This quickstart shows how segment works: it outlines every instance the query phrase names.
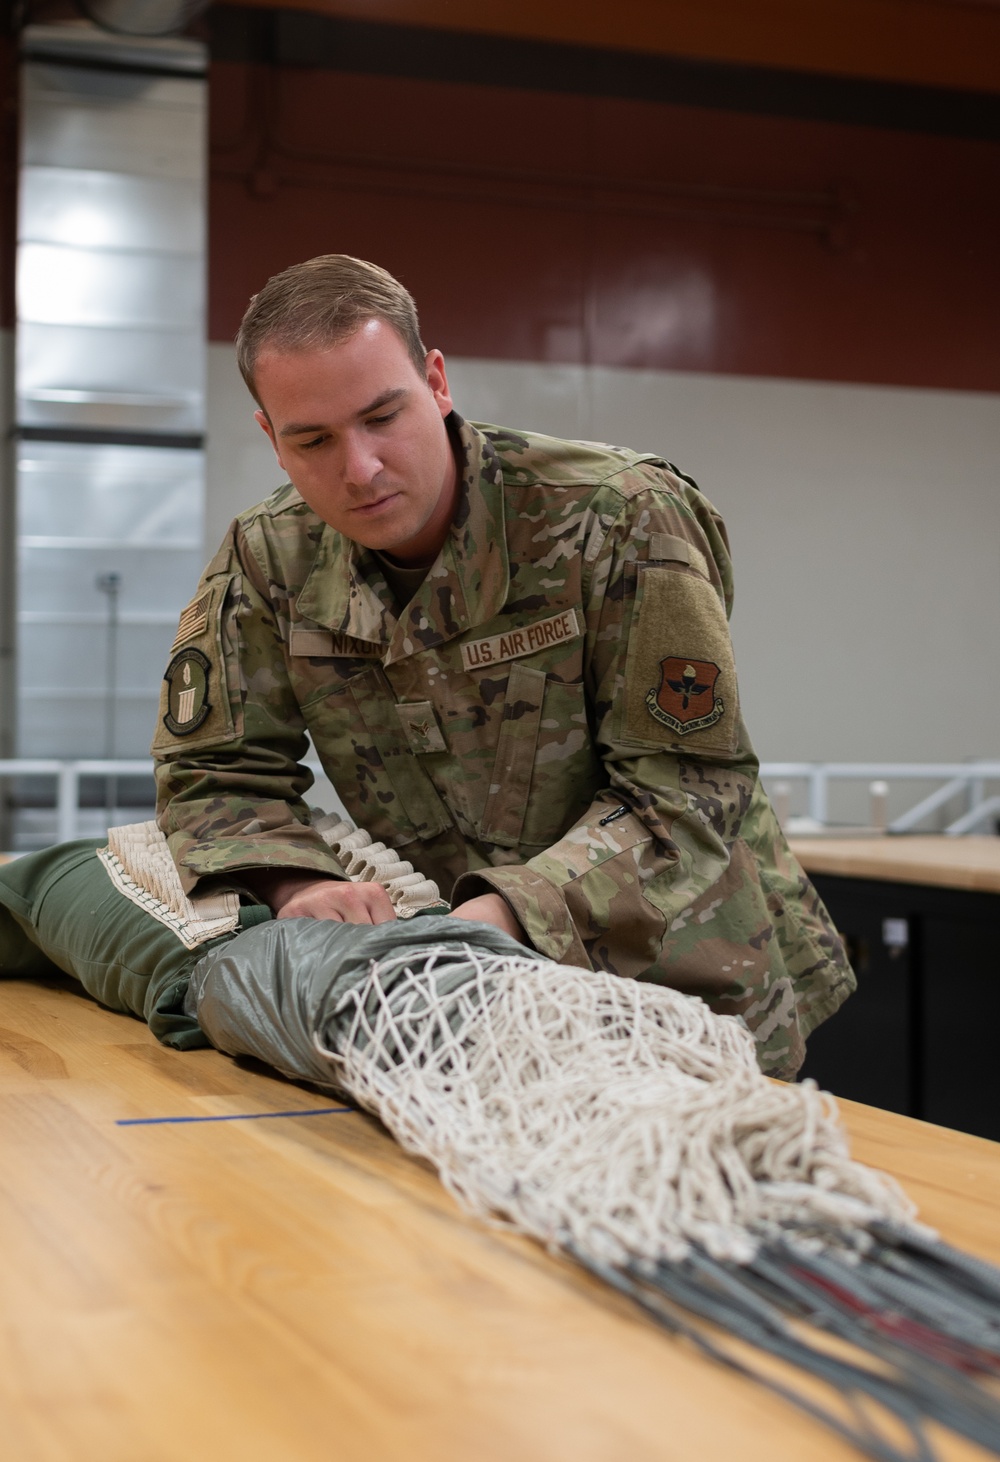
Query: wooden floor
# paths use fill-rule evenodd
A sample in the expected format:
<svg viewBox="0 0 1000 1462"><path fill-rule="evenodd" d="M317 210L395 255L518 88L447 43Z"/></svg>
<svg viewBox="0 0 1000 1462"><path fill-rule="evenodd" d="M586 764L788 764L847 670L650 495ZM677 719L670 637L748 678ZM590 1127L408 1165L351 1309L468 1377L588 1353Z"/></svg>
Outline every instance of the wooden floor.
<svg viewBox="0 0 1000 1462"><path fill-rule="evenodd" d="M584 1275L531 1244L464 1219L427 1168L404 1154L367 1116L335 1110L332 1100L209 1051L180 1054L159 1047L140 1023L103 1011L70 988L9 982L0 985L0 1454L6 1462L386 1462L698 1462L798 1462L853 1458L851 1449L776 1398L685 1350ZM857 1155L899 1175L929 1221L961 1245L1000 1261L1000 1146L845 1103ZM980 1457L978 1449L945 1441L940 1454L949 1459ZM294 1113L246 1120L175 1121L179 1118L251 1118L256 1113Z"/></svg>

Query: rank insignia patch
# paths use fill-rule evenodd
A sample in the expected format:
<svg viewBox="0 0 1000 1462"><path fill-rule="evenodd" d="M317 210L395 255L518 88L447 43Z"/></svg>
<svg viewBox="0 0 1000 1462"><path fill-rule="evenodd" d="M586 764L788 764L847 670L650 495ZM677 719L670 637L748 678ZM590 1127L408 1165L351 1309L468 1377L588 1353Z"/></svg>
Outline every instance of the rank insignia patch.
<svg viewBox="0 0 1000 1462"><path fill-rule="evenodd" d="M686 735L712 726L720 720L725 710L724 702L716 693L716 687L721 671L715 663L669 656L660 661L661 679L659 687L648 690L645 699L649 714L679 735Z"/></svg>
<svg viewBox="0 0 1000 1462"><path fill-rule="evenodd" d="M189 647L180 651L169 663L164 678L168 684L168 708L162 723L173 735L182 736L192 734L205 722L211 708L208 696L211 662L205 654L196 648Z"/></svg>

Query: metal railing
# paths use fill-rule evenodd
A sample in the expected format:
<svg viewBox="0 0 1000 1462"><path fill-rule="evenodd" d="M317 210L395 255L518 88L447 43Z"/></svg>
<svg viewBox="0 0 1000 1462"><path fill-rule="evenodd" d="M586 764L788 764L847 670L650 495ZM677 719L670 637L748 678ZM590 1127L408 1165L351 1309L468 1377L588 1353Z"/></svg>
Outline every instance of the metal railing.
<svg viewBox="0 0 1000 1462"><path fill-rule="evenodd" d="M873 828L893 835L914 831L923 821L961 795L966 805L962 815L940 830L946 835L958 836L975 831L1000 815L1000 795L986 796L987 783L1000 781L1000 761L979 760L959 763L852 763L762 762L760 772L784 825L789 823L787 794L782 787L799 778L806 782L808 818L820 831L830 825L829 807L831 782L868 782ZM939 782L936 788L890 821L887 815L889 782Z"/></svg>
<svg viewBox="0 0 1000 1462"><path fill-rule="evenodd" d="M113 778L124 776L153 776L153 763L150 759L122 760L105 760L9 759L0 761L0 777L50 777L56 780L56 842L71 841L78 836L81 779L86 776Z"/></svg>
<svg viewBox="0 0 1000 1462"><path fill-rule="evenodd" d="M104 778L109 784L122 777L147 777L152 785L154 766L152 759L88 759L70 760L35 758L0 759L0 779L35 777L50 777L55 783L55 835L52 842L71 841L80 836L81 806L81 783L84 778ZM318 782L325 782L325 775L319 761L310 758L304 762ZM118 808L123 821L128 820L126 808Z"/></svg>
<svg viewBox="0 0 1000 1462"><path fill-rule="evenodd" d="M964 812L941 830L948 836L967 834L1000 817L1000 794L986 795L989 782L1000 784L1000 760L954 763L764 762L759 770L783 822L794 831L796 819L789 818L791 783L804 782L809 823L819 832L828 827L831 783L868 783L873 829L893 834L908 833L960 795L965 803ZM147 759L85 759L68 761L55 759L0 759L0 778L49 777L55 781L55 841L68 841L78 836L81 780L86 777L153 776L153 762ZM890 821L886 814L890 782L937 782L937 787ZM324 774L318 762L311 759L305 763L318 778Z"/></svg>

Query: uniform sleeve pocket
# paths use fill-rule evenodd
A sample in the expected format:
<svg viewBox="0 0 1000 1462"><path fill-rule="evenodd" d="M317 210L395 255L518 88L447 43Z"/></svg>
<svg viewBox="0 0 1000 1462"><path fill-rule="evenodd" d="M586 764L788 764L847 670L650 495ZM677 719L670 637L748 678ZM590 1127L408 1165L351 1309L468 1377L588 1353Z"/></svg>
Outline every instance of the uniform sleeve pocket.
<svg viewBox="0 0 1000 1462"><path fill-rule="evenodd" d="M729 629L723 605L711 582L688 569L647 563L638 565L635 599L627 650L624 693L619 710L619 738L622 743L677 752L732 754L737 748L740 722L738 692Z"/></svg>
<svg viewBox="0 0 1000 1462"><path fill-rule="evenodd" d="M151 749L153 755L232 741L238 734L231 699L225 644L234 628L223 623L227 607L232 615L239 600L242 578L237 575L211 583L182 614L179 629L162 683L157 727Z"/></svg>

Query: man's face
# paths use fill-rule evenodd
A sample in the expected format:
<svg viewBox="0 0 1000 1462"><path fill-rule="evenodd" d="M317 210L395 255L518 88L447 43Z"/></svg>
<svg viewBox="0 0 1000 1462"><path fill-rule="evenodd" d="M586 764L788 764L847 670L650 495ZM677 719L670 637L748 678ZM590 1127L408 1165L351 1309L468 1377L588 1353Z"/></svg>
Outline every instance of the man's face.
<svg viewBox="0 0 1000 1462"><path fill-rule="evenodd" d="M331 527L362 546L383 550L402 563L430 563L447 535L455 511L458 485L457 469L444 419L452 409L442 356L437 350L428 353L425 378L418 373L398 333L384 321L372 319L350 337L330 347L296 352L261 351L255 374L257 390L264 407L255 417L270 438L280 465L308 505Z"/></svg>

